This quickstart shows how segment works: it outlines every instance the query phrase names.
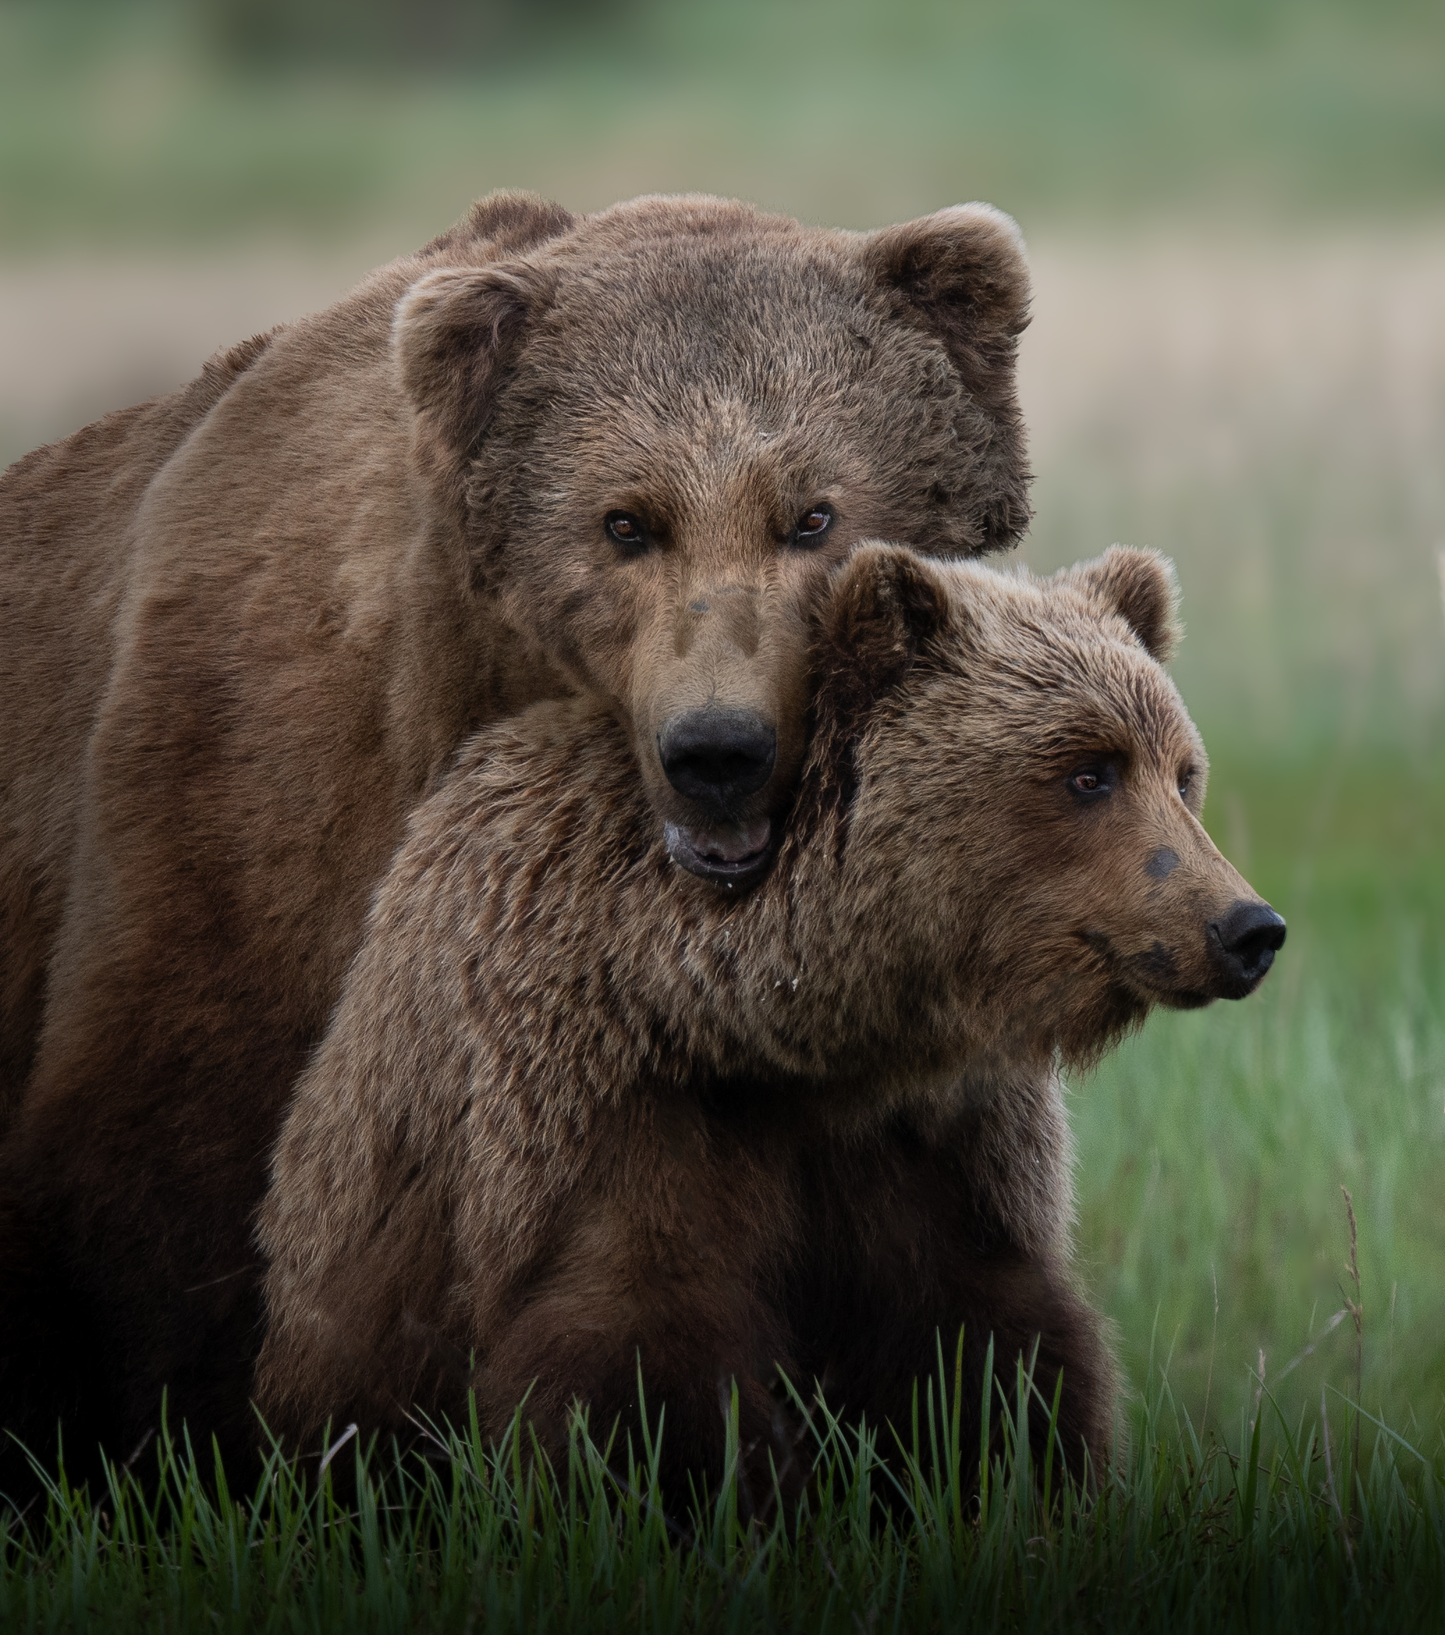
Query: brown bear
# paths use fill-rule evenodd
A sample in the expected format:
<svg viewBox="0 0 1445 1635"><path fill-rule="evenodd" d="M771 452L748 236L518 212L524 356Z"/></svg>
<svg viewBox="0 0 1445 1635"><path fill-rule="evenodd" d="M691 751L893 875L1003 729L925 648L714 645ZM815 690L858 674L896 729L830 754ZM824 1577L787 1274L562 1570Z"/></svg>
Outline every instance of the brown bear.
<svg viewBox="0 0 1445 1635"><path fill-rule="evenodd" d="M163 1386L177 1415L251 1439L246 1397L260 1329L253 1222L284 1101L334 1006L370 898L413 810L471 731L538 700L582 690L601 699L628 741L639 792L637 848L663 833L677 861L723 893L755 884L775 859L805 740L807 618L827 574L861 538L882 533L949 555L1003 548L1025 526L1027 473L1014 389L1015 339L1026 321L1027 273L1014 224L986 206L964 206L871 234L810 229L737 203L697 197L643 199L585 218L525 195L496 195L423 250L378 271L334 308L236 348L178 395L117 414L18 463L0 481L0 711L7 727L0 822L0 1236L0 1397L6 1426L47 1447L63 1413L72 1455L99 1436L123 1455L155 1421Z"/></svg>
<svg viewBox="0 0 1445 1635"><path fill-rule="evenodd" d="M410 1409L456 1411L473 1387L484 1429L496 1435L522 1399L552 1453L576 1398L591 1406L595 1429L636 1421L638 1362L653 1408L665 1405L663 1476L671 1493L722 1465L728 1380L738 1382L742 1444L773 1448L777 1368L849 1415L906 1428L913 1382L964 1327L964 1434L978 1434L983 1358L992 1335L1004 1378L1037 1343L1036 1383L1048 1403L1062 1372L1060 1431L1075 1468L1105 1455L1115 1371L1099 1322L1071 1281L1072 1157L1057 1068L1092 1061L1155 1004L1188 1007L1252 992L1284 939L1284 923L1217 852L1200 823L1206 757L1161 663L1173 638L1173 580L1162 558L1123 548L1046 581L869 545L840 570L820 617L812 740L775 868L750 896L731 901L681 872L653 836L623 728L588 699L543 704L472 739L446 783L419 808L377 899L331 1026L286 1116L261 1217L269 1327L258 1365L257 1404L291 1441L315 1439L327 1420L400 1430Z"/></svg>

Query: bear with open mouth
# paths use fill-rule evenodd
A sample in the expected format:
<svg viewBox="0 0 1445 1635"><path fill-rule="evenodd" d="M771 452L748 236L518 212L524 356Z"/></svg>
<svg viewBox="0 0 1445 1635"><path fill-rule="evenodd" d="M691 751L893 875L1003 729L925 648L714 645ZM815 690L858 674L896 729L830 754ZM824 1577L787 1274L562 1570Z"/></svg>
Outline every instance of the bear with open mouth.
<svg viewBox="0 0 1445 1635"><path fill-rule="evenodd" d="M412 1409L459 1414L473 1390L485 1433L499 1435L521 1400L548 1453L563 1446L568 1409L580 1400L602 1437L616 1418L636 1429L639 1363L651 1411L665 1407L662 1478L672 1496L723 1468L723 1402L735 1380L757 1502L765 1501L770 1467L797 1469L775 1409L778 1371L851 1419L906 1427L913 1384L963 1329L965 1444L977 1437L981 1371L991 1338L1004 1380L1022 1354L1046 1403L1059 1383L1062 1451L1078 1473L1108 1455L1116 1372L1107 1339L1071 1273L1072 1168L1059 1068L1093 1062L1156 1005L1191 1007L1252 992L1284 940L1284 922L1218 853L1200 822L1207 767L1202 743L1162 665L1174 638L1174 580L1161 557L1124 548L1045 580L869 543L834 573L816 622L810 738L774 868L746 895L710 890L651 834L625 731L594 699L547 703L479 734L415 817L375 903L326 1040L301 1080L279 1141L261 1221L268 1325L255 1383L258 1406L292 1444L317 1440L326 1421L403 1432Z"/></svg>

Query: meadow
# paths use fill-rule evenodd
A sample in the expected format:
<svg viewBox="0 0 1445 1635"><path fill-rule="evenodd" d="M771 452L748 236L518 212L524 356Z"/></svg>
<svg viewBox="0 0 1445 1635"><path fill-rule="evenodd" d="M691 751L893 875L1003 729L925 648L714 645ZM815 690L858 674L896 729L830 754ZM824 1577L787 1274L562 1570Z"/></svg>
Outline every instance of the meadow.
<svg viewBox="0 0 1445 1635"><path fill-rule="evenodd" d="M978 1507L979 1450L947 1447L940 1484L917 1472L882 1519L870 1495L891 1482L864 1446L823 1429L823 1459L836 1467L799 1534L739 1523L726 1485L684 1538L647 1501L646 1455L624 1481L582 1437L554 1483L465 1435L427 1469L396 1470L377 1449L351 1503L274 1463L253 1495L216 1494L205 1451L162 1450L162 1491L59 1492L4 1544L0 1626L12 1628L997 1628L1411 1627L1445 1618L1445 220L1445 122L1439 11L1412 3L1216 6L901 5L886 30L868 6L817 7L611 6L556 51L514 32L495 62L318 65L301 40L270 57L220 56L162 5L5 4L0 14L0 459L191 372L209 349L335 297L366 267L428 236L491 185L532 185L585 208L642 190L697 186L860 227L982 195L1014 211L1031 241L1037 297L1020 369L1038 483L1024 561L1046 570L1121 541L1160 548L1177 562L1188 635L1173 670L1213 758L1205 820L1219 845L1290 922L1275 972L1250 1001L1154 1019L1070 1094L1078 1150L1080 1272L1115 1328L1128 1379L1122 1460L1090 1502L1051 1483L1049 1507L1006 1449Z"/></svg>
<svg viewBox="0 0 1445 1635"><path fill-rule="evenodd" d="M1310 1423L1288 1421L1266 1388L1237 1428L1236 1452L1201 1439L1160 1378L1130 1413L1131 1456L1085 1495L1061 1478L1052 1444L1040 1470L1029 1463L1026 1413L1050 1415L1016 1363L1019 1415L1004 1420L996 1450L973 1450L958 1435L956 1378L942 1349L937 1379L923 1382L912 1423L897 1442L878 1432L852 1434L814 1410L815 1479L800 1511L764 1522L739 1513L735 1401L725 1481L680 1524L664 1513L655 1482L655 1442L620 1447L575 1422L566 1463L552 1471L534 1463L520 1422L493 1448L472 1427L429 1433L430 1460L357 1451L342 1435L318 1469L273 1455L253 1492L233 1496L211 1459L164 1439L143 1491L132 1471L115 1471L101 1491L76 1493L60 1481L23 1536L0 1539L0 1624L8 1630L461 1631L823 1631L1058 1630L1185 1631L1419 1629L1437 1627L1445 1597L1445 1465L1337 1400Z"/></svg>
<svg viewBox="0 0 1445 1635"><path fill-rule="evenodd" d="M1339 1310L1347 1231L1342 1185L1354 1195L1367 1311L1364 1391L1375 1407L1438 1429L1445 1375L1445 1226L1439 1180L1445 1149L1445 662L1445 487L1435 451L1445 447L1445 314L1434 292L1445 269L1440 238L1337 230L1298 240L1141 240L1125 255L1070 239L1035 246L1037 329L1024 340L1024 393L1034 421L1038 520L1022 554L1045 568L1117 539L1164 548L1179 567L1187 635L1173 670L1213 757L1205 820L1219 845L1286 917L1291 931L1274 973L1252 1000L1191 1015L1158 1015L1073 1095L1080 1154L1081 1248L1138 1379L1151 1341L1172 1355L1171 1380L1192 1411L1237 1410L1263 1357L1269 1379L1317 1342L1284 1388L1293 1401L1312 1400L1354 1368L1352 1324L1318 1335Z"/></svg>

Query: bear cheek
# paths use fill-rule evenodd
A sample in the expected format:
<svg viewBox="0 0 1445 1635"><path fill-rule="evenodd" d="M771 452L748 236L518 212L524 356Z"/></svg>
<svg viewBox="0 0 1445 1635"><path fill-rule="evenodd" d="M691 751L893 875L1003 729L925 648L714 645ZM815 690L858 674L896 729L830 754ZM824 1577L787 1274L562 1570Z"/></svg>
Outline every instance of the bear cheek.
<svg viewBox="0 0 1445 1635"><path fill-rule="evenodd" d="M535 631L548 657L562 669L575 688L605 697L625 717L632 712L637 670L646 665L648 647L665 641L665 635L652 628L658 596L656 566L648 561L617 561L592 541L569 541L565 537L532 541L514 554L511 575L499 592L505 618L514 629ZM525 554L525 566L515 560Z"/></svg>

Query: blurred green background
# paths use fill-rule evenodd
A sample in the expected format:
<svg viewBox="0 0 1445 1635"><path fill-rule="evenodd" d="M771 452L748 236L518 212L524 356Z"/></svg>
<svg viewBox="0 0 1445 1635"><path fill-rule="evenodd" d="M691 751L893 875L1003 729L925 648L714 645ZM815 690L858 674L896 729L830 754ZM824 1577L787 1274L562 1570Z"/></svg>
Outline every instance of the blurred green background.
<svg viewBox="0 0 1445 1635"><path fill-rule="evenodd" d="M0 14L0 156L6 241L97 235L192 237L270 222L305 231L405 222L413 237L501 178L595 208L631 191L696 189L741 193L789 213L868 226L976 194L1069 220L1210 209L1272 221L1346 210L1379 218L1438 203L1445 164L1445 10L1428 0L894 0L408 0L8 0Z"/></svg>
<svg viewBox="0 0 1445 1635"><path fill-rule="evenodd" d="M1178 562L1190 635L1174 669L1215 758L1206 818L1219 843L1290 920L1289 943L1259 996L1190 1016L1161 1016L1073 1094L1080 1155L1080 1260L1138 1382L1154 1348L1188 1409L1222 1423L1252 1402L1259 1361L1291 1407L1355 1385L1352 1324L1334 1327L1347 1244L1342 1183L1359 1212L1366 1406L1438 1430L1445 1399L1445 8L1435 0L897 0L673 0L415 0L405 7L372 0L0 0L0 459L191 374L212 348L336 298L364 269L428 238L493 186L529 186L584 210L644 191L695 189L742 195L807 219L863 227L987 197L1018 217L1034 251L1036 320L1023 341L1022 391L1033 434L1037 519L1022 556L1046 568L1124 541L1161 547Z"/></svg>

